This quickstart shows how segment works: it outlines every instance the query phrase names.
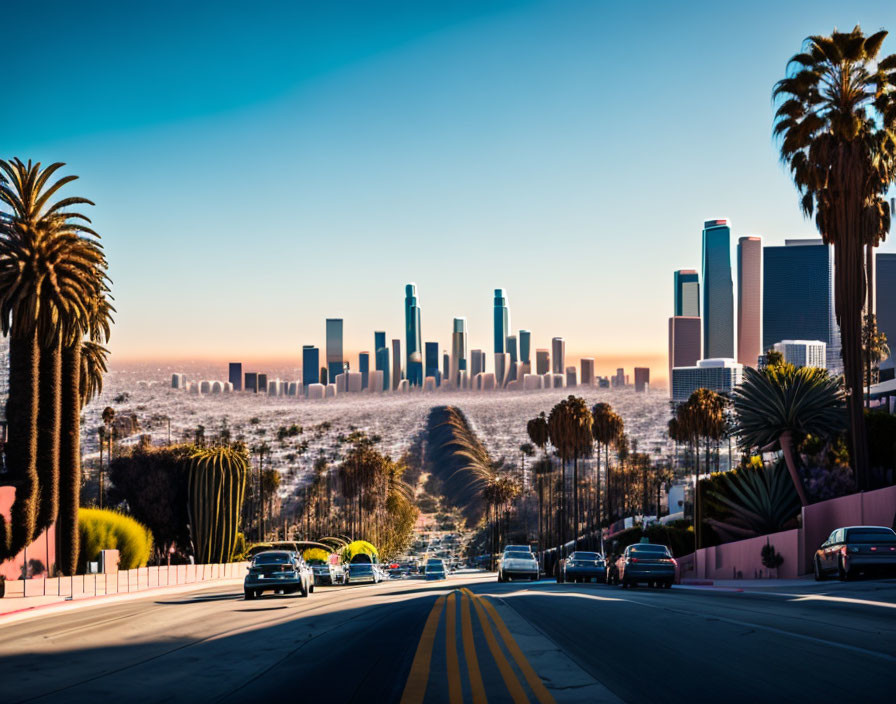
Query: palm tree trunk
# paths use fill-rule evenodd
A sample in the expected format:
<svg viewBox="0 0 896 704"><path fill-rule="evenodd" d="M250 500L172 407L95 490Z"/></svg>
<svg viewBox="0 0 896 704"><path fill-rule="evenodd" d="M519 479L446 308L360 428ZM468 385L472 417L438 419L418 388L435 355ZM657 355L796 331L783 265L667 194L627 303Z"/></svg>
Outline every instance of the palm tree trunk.
<svg viewBox="0 0 896 704"><path fill-rule="evenodd" d="M38 388L39 397L37 459L37 468L40 491L40 502L37 519L37 530L45 530L56 520L58 509L61 394L61 348L58 343L53 348L42 350L40 354Z"/></svg>
<svg viewBox="0 0 896 704"><path fill-rule="evenodd" d="M779 441L790 476L799 497L802 506L808 505L809 501L795 462L793 440L791 431L786 431L780 435Z"/></svg>
<svg viewBox="0 0 896 704"><path fill-rule="evenodd" d="M78 510L80 506L81 472L80 428L81 399L80 394L81 345L79 341L63 349L61 355L61 430L59 450L59 504L56 530L57 540L57 568L67 575L75 574L77 568L79 552Z"/></svg>
<svg viewBox="0 0 896 704"><path fill-rule="evenodd" d="M574 454L573 492L573 533L574 549L578 549L579 523L579 497L578 474L578 456Z"/></svg>

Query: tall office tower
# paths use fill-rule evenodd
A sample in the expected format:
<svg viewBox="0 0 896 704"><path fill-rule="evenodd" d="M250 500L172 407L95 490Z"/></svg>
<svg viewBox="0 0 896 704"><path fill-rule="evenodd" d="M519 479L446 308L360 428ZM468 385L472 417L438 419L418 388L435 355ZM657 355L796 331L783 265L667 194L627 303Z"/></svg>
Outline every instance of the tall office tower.
<svg viewBox="0 0 896 704"><path fill-rule="evenodd" d="M405 311L406 345L406 372L410 386L423 386L423 348L421 340L421 323L420 308L417 301L415 283L406 284Z"/></svg>
<svg viewBox="0 0 896 704"><path fill-rule="evenodd" d="M401 359L401 348L400 339L392 339L392 389L397 390L402 380Z"/></svg>
<svg viewBox="0 0 896 704"><path fill-rule="evenodd" d="M552 342L553 374L564 374L565 368L565 340L561 337L553 337Z"/></svg>
<svg viewBox="0 0 896 704"><path fill-rule="evenodd" d="M730 221L726 219L717 219L704 222L702 255L703 259L703 341L705 358L733 358L735 353L734 338L734 312L733 289L730 249Z"/></svg>
<svg viewBox="0 0 896 704"><path fill-rule="evenodd" d="M536 350L536 375L543 376L551 371L550 360L550 350L541 348Z"/></svg>
<svg viewBox="0 0 896 704"><path fill-rule="evenodd" d="M730 394L735 387L741 383L743 376L743 366L731 359L705 359L698 362L696 366L673 368L670 384L671 400L676 403L684 403L694 391L700 388L705 388L719 393Z"/></svg>
<svg viewBox="0 0 896 704"><path fill-rule="evenodd" d="M257 376L257 391L260 393L266 393L268 386L268 377L266 373L259 373Z"/></svg>
<svg viewBox="0 0 896 704"><path fill-rule="evenodd" d="M312 345L304 345L302 349L302 379L303 387L307 390L309 386L320 382L319 366L320 362L320 356L319 349Z"/></svg>
<svg viewBox="0 0 896 704"><path fill-rule="evenodd" d="M617 368L616 375L612 378L613 386L615 387L622 388L626 386L626 376L623 368Z"/></svg>
<svg viewBox="0 0 896 704"><path fill-rule="evenodd" d="M639 367L635 367L634 372L634 384L636 392L644 392L649 388L650 378L650 372L649 368Z"/></svg>
<svg viewBox="0 0 896 704"><path fill-rule="evenodd" d="M172 376L172 388L177 389L184 389L186 386L185 375L182 373L174 373ZM4 390L6 395L8 396L8 373L6 386ZM6 356L6 368L8 368L8 361L9 353L7 351ZM8 350L8 337L3 335L3 340L7 342L7 349Z"/></svg>
<svg viewBox="0 0 896 704"><path fill-rule="evenodd" d="M674 316L700 317L700 299L699 276L697 271L690 269L674 271Z"/></svg>
<svg viewBox="0 0 896 704"><path fill-rule="evenodd" d="M228 377L229 381L233 386L234 391L242 391L242 364L237 362L231 362L229 365L229 373Z"/></svg>
<svg viewBox="0 0 896 704"><path fill-rule="evenodd" d="M531 365L531 331L521 329L518 333L519 347L519 360L522 364Z"/></svg>
<svg viewBox="0 0 896 704"><path fill-rule="evenodd" d="M244 389L249 392L257 393L258 389L258 374L254 373L246 372L244 376Z"/></svg>
<svg viewBox="0 0 896 704"><path fill-rule="evenodd" d="M386 344L386 332L374 332L375 340L375 369L382 372L383 380L383 387L377 391L387 390L391 388L390 381L389 349Z"/></svg>
<svg viewBox="0 0 896 704"><path fill-rule="evenodd" d="M485 372L485 353L479 349L475 349L470 352L470 378L475 378L477 375Z"/></svg>
<svg viewBox="0 0 896 704"><path fill-rule="evenodd" d="M329 376L329 371L326 366L322 366L320 370L319 377L319 383L326 387L333 381Z"/></svg>
<svg viewBox="0 0 896 704"><path fill-rule="evenodd" d="M702 326L700 317L691 317L678 316L669 318L668 343L669 380L671 385L672 369L676 367L690 367L695 366L702 356Z"/></svg>
<svg viewBox="0 0 896 704"><path fill-rule="evenodd" d="M367 389L369 380L370 360L370 353L366 351L359 353L359 371L361 375L361 390Z"/></svg>
<svg viewBox="0 0 896 704"><path fill-rule="evenodd" d="M876 289L875 296L876 320L879 331L886 335L891 351L890 358L883 363L886 368L893 369L896 353L896 253L876 253ZM881 374L884 378L893 376Z"/></svg>
<svg viewBox="0 0 896 704"><path fill-rule="evenodd" d="M343 372L343 319L327 319L326 321L326 360L328 371L328 377L333 384L335 377Z"/></svg>
<svg viewBox="0 0 896 704"><path fill-rule="evenodd" d="M567 366L565 372L565 387L572 387L577 386L576 369L574 366Z"/></svg>
<svg viewBox="0 0 896 704"><path fill-rule="evenodd" d="M450 370L451 366L450 361L450 356L447 352L443 352L442 359L442 371L443 381L451 382Z"/></svg>
<svg viewBox="0 0 896 704"><path fill-rule="evenodd" d="M773 349L781 354L785 362L792 364L797 367L809 367L826 368L826 345L825 341L811 340L783 340L774 344Z"/></svg>
<svg viewBox="0 0 896 704"><path fill-rule="evenodd" d="M467 372L467 322L465 317L454 318L453 324L452 339L451 370L451 380L458 388L462 387L458 384L459 372Z"/></svg>
<svg viewBox="0 0 896 704"><path fill-rule="evenodd" d="M516 380L516 365L518 361L517 338L515 335L509 335L506 340L505 347L506 353L509 354L510 360L508 370L507 381L512 381Z"/></svg>
<svg viewBox="0 0 896 704"><path fill-rule="evenodd" d="M438 342L425 342L425 377L434 377L437 388L441 382L441 375L439 369L439 353Z"/></svg>
<svg viewBox="0 0 896 704"><path fill-rule="evenodd" d="M505 345L510 328L510 318L509 309L506 301L504 289L495 289L494 296L494 339L495 353L502 353L506 351Z"/></svg>
<svg viewBox="0 0 896 704"><path fill-rule="evenodd" d="M508 380L508 369L510 365L510 358L508 353L495 353L494 358L494 374L496 386L499 389L504 387Z"/></svg>
<svg viewBox="0 0 896 704"><path fill-rule="evenodd" d="M762 349L762 241L760 237L739 237L737 252L738 288L737 323L737 361L745 366L756 367Z"/></svg>
<svg viewBox="0 0 896 704"><path fill-rule="evenodd" d="M776 343L786 339L819 340L827 343L827 368L836 375L842 371L842 361L840 357L840 336L834 310L833 261L833 247L824 244L820 238L786 240L784 246L765 247L763 254L763 327L762 350L767 351Z"/></svg>
<svg viewBox="0 0 896 704"><path fill-rule="evenodd" d="M594 358L580 358L581 384L587 386L593 386L595 382L595 362Z"/></svg>

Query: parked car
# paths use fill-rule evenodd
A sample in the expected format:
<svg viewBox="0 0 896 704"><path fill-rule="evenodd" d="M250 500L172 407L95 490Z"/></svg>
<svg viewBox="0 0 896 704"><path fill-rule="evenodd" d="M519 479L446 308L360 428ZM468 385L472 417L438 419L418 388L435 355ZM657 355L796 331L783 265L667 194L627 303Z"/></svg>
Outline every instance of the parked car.
<svg viewBox="0 0 896 704"><path fill-rule="evenodd" d="M593 579L598 582L607 582L607 570L604 557L600 553L577 551L571 554L563 566L562 573L558 578L558 582L589 582Z"/></svg>
<svg viewBox="0 0 896 704"><path fill-rule="evenodd" d="M314 578L310 569L299 555L294 552L282 550L272 550L258 553L253 558L244 581L244 595L247 600L254 599L266 591L285 593L299 592L305 598L314 590Z"/></svg>
<svg viewBox="0 0 896 704"><path fill-rule="evenodd" d="M515 552L520 551L531 552L531 546L527 545L508 545L504 547L504 552L513 551Z"/></svg>
<svg viewBox="0 0 896 704"><path fill-rule="evenodd" d="M896 532L890 528L878 526L854 526L835 529L814 555L814 571L815 579L820 581L835 573L841 580L846 581L859 572L872 573L896 571Z"/></svg>
<svg viewBox="0 0 896 704"><path fill-rule="evenodd" d="M424 570L424 575L427 580L447 579L447 572L444 561L440 558L432 558L427 561Z"/></svg>
<svg viewBox="0 0 896 704"><path fill-rule="evenodd" d="M536 559L534 555L529 549L524 550L508 550L504 552L499 561L498 570L498 581L503 582L515 579L527 579L531 581L536 581L539 577L539 567Z"/></svg>
<svg viewBox="0 0 896 704"><path fill-rule="evenodd" d="M320 562L315 562L311 567L315 585L326 584L331 585L344 584L345 576L345 571L343 565Z"/></svg>
<svg viewBox="0 0 896 704"><path fill-rule="evenodd" d="M621 583L623 588L633 587L640 583L645 583L652 587L659 586L670 588L676 577L677 564L666 546L647 543L638 543L627 547L616 563L617 570L616 583Z"/></svg>
<svg viewBox="0 0 896 704"><path fill-rule="evenodd" d="M362 583L379 583L382 579L382 575L377 565L369 562L350 563L347 567L347 573L345 583L349 584Z"/></svg>

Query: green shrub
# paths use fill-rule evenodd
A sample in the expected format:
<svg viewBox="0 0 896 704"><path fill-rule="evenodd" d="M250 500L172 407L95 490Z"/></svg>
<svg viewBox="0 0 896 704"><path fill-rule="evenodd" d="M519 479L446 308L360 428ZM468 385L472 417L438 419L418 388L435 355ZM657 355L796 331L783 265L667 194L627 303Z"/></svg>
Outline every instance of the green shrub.
<svg viewBox="0 0 896 704"><path fill-rule="evenodd" d="M131 569L147 565L152 549L154 539L150 530L134 519L119 512L100 509L90 509L80 508L78 514L80 540L81 570L86 571L86 563L97 560L101 549L117 549L119 553L119 569Z"/></svg>

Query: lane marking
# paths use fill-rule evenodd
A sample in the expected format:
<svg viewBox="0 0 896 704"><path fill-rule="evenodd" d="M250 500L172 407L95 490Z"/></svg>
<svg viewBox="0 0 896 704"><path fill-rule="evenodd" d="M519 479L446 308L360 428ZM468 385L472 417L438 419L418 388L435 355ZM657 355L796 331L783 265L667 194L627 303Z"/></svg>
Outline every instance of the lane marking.
<svg viewBox="0 0 896 704"><path fill-rule="evenodd" d="M468 590L466 590L471 598L488 645L493 658L498 667L505 684L515 704L528 704L529 700L510 663L502 651L495 637L487 616L477 596Z"/></svg>
<svg viewBox="0 0 896 704"><path fill-rule="evenodd" d="M452 592L447 596L446 605L445 638L446 642L447 672L450 704L462 704L461 680L456 641L456 593Z"/></svg>
<svg viewBox="0 0 896 704"><path fill-rule="evenodd" d="M428 616L420 638L401 700L401 704L422 704L426 691L435 636L446 598L445 596L438 596Z"/></svg>
<svg viewBox="0 0 896 704"><path fill-rule="evenodd" d="M472 694L473 704L487 704L487 700L476 653L470 611L471 600L467 593L462 591L461 613L463 645Z"/></svg>
<svg viewBox="0 0 896 704"><path fill-rule="evenodd" d="M493 619L507 647L526 679L538 700L542 704L555 704L555 700L532 667L496 609L486 598L480 598L481 602Z"/></svg>
<svg viewBox="0 0 896 704"><path fill-rule="evenodd" d="M787 595L792 597L791 601L797 602L814 601L820 601L844 603L885 608L896 609L896 603L882 602L856 598L811 594L809 595Z"/></svg>

